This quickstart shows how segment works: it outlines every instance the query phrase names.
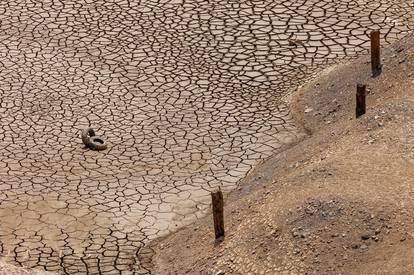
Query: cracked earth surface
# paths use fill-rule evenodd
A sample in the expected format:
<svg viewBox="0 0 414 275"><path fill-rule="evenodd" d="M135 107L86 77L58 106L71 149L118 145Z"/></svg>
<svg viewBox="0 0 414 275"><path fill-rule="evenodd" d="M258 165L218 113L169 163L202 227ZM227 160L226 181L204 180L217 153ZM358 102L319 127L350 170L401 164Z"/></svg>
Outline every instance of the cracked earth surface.
<svg viewBox="0 0 414 275"><path fill-rule="evenodd" d="M228 192L261 160L269 156L283 145L296 139L299 134L289 113L285 97L308 77L326 64L344 57L353 57L366 51L369 45L367 37L370 29L381 28L384 43L390 43L404 35L414 27L414 1L322 1L318 0L250 1L144 1L126 0L28 1L17 0L0 2L0 109L1 119L0 178L0 253L10 261L22 266L35 267L66 274L149 274L150 250L143 245L198 218L209 207L209 192L219 187ZM108 141L108 150L100 152L86 150L79 139L80 131L90 125Z"/></svg>

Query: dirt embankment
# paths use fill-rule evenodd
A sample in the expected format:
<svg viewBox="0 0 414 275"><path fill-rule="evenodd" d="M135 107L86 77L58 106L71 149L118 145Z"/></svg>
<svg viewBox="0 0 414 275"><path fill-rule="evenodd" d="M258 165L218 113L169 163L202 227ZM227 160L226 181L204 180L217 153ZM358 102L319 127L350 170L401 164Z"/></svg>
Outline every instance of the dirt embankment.
<svg viewBox="0 0 414 275"><path fill-rule="evenodd" d="M194 224L153 244L154 252L154 274L414 274L414 268L414 37L410 36L383 51L383 73L375 78L371 78L369 56L362 57L350 63L330 68L298 91L292 103L292 108L297 120L309 134L308 138L267 160L245 179L240 188L226 198L225 214L226 222L226 236L224 242L215 246L213 241L212 218L208 216ZM359 119L354 119L356 83L368 84L367 114Z"/></svg>

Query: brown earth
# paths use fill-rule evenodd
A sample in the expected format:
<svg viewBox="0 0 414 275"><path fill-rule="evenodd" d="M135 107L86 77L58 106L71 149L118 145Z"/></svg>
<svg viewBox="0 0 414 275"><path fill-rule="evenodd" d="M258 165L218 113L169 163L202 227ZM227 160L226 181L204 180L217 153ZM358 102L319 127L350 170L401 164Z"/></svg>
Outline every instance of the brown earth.
<svg viewBox="0 0 414 275"><path fill-rule="evenodd" d="M4 259L0 259L0 275L53 275L57 273L53 273L41 270L31 268L21 267L16 266L5 262Z"/></svg>
<svg viewBox="0 0 414 275"><path fill-rule="evenodd" d="M317 78L300 88L292 100L292 109L297 121L308 134L307 138L263 162L241 183L240 188L225 198L226 237L222 243L215 246L211 215L171 235L152 244L155 251L153 262L154 274L414 274L414 87L414 37L410 36L385 49L383 55L383 73L375 78L371 78L369 57L365 56L346 64L334 66L319 74ZM355 94L357 82L368 84L367 114L355 120Z"/></svg>

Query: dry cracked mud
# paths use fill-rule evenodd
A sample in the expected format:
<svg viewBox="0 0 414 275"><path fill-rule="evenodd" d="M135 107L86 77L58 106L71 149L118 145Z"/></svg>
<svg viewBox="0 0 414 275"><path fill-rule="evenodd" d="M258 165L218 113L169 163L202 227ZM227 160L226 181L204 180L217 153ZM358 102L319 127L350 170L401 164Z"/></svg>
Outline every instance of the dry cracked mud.
<svg viewBox="0 0 414 275"><path fill-rule="evenodd" d="M37 1L18 0L0 2L0 107L1 119L0 142L0 255L15 264L68 274L148 274L151 251L143 247L151 240L169 233L201 216L209 204L209 192L218 188L229 192L259 162L302 135L296 127L287 104L288 93L327 64L366 52L369 45L368 34L372 29L381 28L383 43L390 43L406 35L414 26L414 1L408 1L267 1L151 1L119 0ZM108 149L101 152L87 150L81 143L80 131L90 125L108 141Z"/></svg>

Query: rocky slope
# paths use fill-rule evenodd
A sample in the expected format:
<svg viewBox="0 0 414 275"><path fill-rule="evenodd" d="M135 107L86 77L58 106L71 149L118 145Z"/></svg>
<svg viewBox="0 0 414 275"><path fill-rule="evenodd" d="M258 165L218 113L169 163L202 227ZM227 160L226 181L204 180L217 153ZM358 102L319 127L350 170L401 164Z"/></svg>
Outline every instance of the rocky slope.
<svg viewBox="0 0 414 275"><path fill-rule="evenodd" d="M155 254L153 258L153 274L409 274L414 272L414 174L414 37L410 36L385 49L383 55L383 73L375 78L371 78L369 56L362 57L347 64L337 65L321 73L312 81L299 89L292 101L292 106L297 122L301 124L308 137L267 160L257 167L241 184L239 189L225 198L226 237L222 243L215 246L211 215L184 229L152 244ZM367 113L359 119L355 119L355 95L357 83L368 84Z"/></svg>

